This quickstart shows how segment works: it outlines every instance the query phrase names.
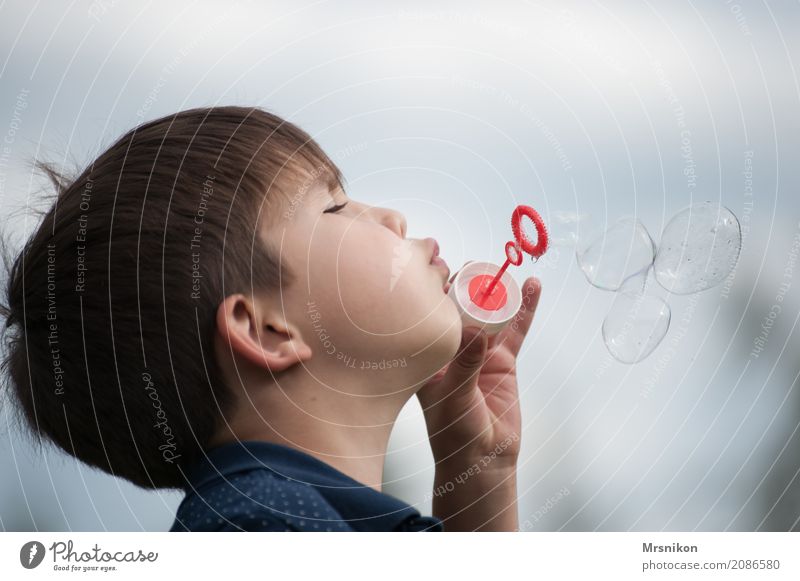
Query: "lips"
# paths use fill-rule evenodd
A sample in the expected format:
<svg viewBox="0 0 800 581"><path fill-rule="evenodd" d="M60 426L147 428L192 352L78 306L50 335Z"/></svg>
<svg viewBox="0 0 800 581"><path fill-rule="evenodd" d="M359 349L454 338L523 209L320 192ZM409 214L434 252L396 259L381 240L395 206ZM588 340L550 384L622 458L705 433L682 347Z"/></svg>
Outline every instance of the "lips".
<svg viewBox="0 0 800 581"><path fill-rule="evenodd" d="M425 241L429 248L430 258L431 262L434 257L439 256L439 247L438 243L435 239L431 238L426 238Z"/></svg>
<svg viewBox="0 0 800 581"><path fill-rule="evenodd" d="M425 240L429 247L430 257L430 264L435 267L439 268L445 272L445 286L447 286L447 282L450 276L450 270L447 264L439 255L439 246L437 241L432 238L427 238Z"/></svg>

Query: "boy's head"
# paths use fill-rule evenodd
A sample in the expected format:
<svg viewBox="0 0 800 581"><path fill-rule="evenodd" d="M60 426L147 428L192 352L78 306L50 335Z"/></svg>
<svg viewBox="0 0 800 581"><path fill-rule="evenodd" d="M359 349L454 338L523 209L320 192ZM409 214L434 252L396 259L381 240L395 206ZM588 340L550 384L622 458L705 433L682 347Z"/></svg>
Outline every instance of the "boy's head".
<svg viewBox="0 0 800 581"><path fill-rule="evenodd" d="M81 460L144 487L180 487L189 468L224 425L234 409L256 389L280 389L283 383L312 378L319 383L321 399L328 389L360 396L410 397L420 382L438 370L455 353L462 333L456 309L443 292L448 271L430 264L433 240L407 240L403 215L346 198L339 169L305 132L273 115L253 108L218 107L185 111L140 126L120 138L76 178L68 182L46 167L57 186L56 201L10 266L5 307L6 340L2 371L31 429Z"/></svg>

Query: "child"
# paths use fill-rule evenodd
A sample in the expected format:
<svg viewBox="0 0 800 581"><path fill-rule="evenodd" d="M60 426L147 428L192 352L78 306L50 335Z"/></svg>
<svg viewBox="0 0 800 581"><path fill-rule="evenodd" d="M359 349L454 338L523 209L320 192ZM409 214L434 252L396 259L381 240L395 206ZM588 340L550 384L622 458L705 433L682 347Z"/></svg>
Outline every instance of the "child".
<svg viewBox="0 0 800 581"><path fill-rule="evenodd" d="M229 106L187 110L138 126L112 145L75 179L68 182L44 165L57 187L57 200L8 270L4 375L31 430L86 463L146 488L182 488L186 493L171 530L516 530L516 471L520 439L520 417L515 372L515 359L532 320L541 288L536 278L525 281L521 311L503 332L489 339L476 329L463 329L455 306L446 295L449 274L433 239L406 239L406 221L400 213L349 199L339 170L315 142L298 127L260 109ZM421 403L436 464L432 517L422 517L416 509L381 491L383 464L390 432L402 407L415 394Z"/></svg>

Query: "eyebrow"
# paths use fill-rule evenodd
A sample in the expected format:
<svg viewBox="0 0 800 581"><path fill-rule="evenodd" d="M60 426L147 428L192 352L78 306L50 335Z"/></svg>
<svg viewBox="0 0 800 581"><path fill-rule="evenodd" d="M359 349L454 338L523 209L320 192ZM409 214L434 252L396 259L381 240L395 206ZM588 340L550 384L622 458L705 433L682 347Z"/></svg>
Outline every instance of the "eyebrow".
<svg viewBox="0 0 800 581"><path fill-rule="evenodd" d="M347 192L343 186L338 180L334 180L328 184L328 193L331 199L335 201L337 197L336 192L341 191L345 198L349 198Z"/></svg>
<svg viewBox="0 0 800 581"><path fill-rule="evenodd" d="M316 199L321 199L327 208L332 203L335 205L340 205L348 203L350 201L344 189L338 181L334 180L327 183L325 188L319 187L318 194L313 194ZM336 195L337 190L341 190L343 192L345 199L341 204L338 198L340 197Z"/></svg>
<svg viewBox="0 0 800 581"><path fill-rule="evenodd" d="M333 172L329 172L328 177L327 186L329 190L333 190L340 189L343 191L345 191L344 185L338 177Z"/></svg>

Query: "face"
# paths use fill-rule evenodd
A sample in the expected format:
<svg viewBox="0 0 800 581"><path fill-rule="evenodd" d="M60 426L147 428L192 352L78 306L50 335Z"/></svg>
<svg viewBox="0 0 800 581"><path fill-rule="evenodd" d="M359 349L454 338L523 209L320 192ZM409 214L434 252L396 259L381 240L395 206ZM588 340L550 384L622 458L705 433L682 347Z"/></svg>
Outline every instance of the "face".
<svg viewBox="0 0 800 581"><path fill-rule="evenodd" d="M453 357L460 343L461 324L456 307L443 291L450 271L440 260L431 260L439 251L434 239L406 239L406 218L396 211L364 204L350 198L338 187L332 189L319 183L306 191L284 216L282 225L263 234L273 248L280 250L281 259L297 277L294 283L283 289L281 300L286 316L302 330L303 340L312 350L314 364L388 377L387 373L421 380L437 371Z"/></svg>

